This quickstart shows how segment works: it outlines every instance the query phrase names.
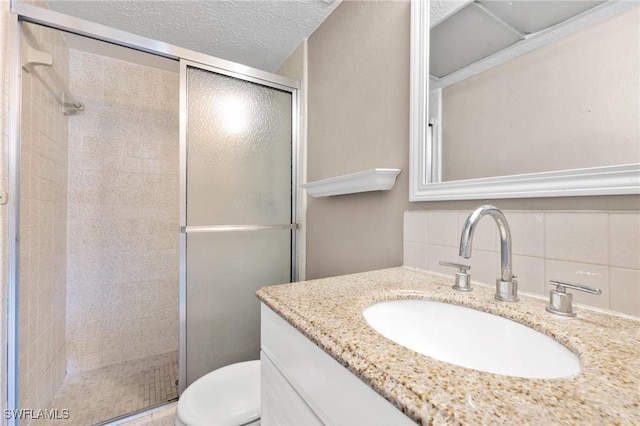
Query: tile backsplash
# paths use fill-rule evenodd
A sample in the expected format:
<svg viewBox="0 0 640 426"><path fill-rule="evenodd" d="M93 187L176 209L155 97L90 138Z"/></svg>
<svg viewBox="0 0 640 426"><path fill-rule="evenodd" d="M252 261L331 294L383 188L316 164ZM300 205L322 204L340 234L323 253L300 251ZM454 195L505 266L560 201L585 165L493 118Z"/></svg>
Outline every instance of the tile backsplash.
<svg viewBox="0 0 640 426"><path fill-rule="evenodd" d="M519 292L546 297L553 286L548 283L551 278L581 283L599 288L603 291L599 297L581 292L573 292L573 302L640 317L640 212L538 211L503 211L510 226L512 237L513 274L517 275ZM438 265L443 260L469 264L472 282L493 285L500 272L500 241L496 224L491 217L482 218L474 234L471 259L465 259L458 256L459 241L463 224L471 211L406 211L404 217L404 265L453 276L454 269Z"/></svg>

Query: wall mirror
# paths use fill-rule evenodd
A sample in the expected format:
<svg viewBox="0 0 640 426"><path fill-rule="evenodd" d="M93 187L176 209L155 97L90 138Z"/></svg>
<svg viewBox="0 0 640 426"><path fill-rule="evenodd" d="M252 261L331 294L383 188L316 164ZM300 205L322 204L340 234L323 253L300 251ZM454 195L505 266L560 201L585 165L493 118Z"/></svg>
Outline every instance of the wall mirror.
<svg viewBox="0 0 640 426"><path fill-rule="evenodd" d="M640 194L640 8L637 2L613 0L513 0L419 0L412 2L411 57L411 128L410 201L452 200L629 194Z"/></svg>

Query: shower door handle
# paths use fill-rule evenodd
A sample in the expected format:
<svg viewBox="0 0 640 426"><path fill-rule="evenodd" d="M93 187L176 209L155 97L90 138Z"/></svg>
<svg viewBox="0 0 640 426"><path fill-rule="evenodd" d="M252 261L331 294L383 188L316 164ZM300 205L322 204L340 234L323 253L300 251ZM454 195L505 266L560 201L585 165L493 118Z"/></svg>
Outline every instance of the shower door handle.
<svg viewBox="0 0 640 426"><path fill-rule="evenodd" d="M181 226L180 232L184 234L193 233L203 233L226 232L248 231L271 230L296 230L299 228L298 224L283 224L279 225L224 225L202 226Z"/></svg>

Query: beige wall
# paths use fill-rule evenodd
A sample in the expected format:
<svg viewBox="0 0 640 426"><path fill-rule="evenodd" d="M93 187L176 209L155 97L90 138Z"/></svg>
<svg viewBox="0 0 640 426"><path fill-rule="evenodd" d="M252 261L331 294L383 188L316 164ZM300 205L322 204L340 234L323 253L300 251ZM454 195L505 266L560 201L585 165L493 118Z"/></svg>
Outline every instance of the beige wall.
<svg viewBox="0 0 640 426"><path fill-rule="evenodd" d="M308 41L308 159L307 182L378 167L403 169L393 190L323 198L308 197L307 226L307 279L395 266L402 264L402 212L408 208L408 191L409 37L410 5L408 1L348 1L341 3Z"/></svg>
<svg viewBox="0 0 640 426"><path fill-rule="evenodd" d="M640 162L640 13L636 8L449 87L442 90L442 176L445 181L452 180L581 168Z"/></svg>
<svg viewBox="0 0 640 426"><path fill-rule="evenodd" d="M177 74L75 50L71 50L70 87L75 96L85 104L85 111L70 118L69 167L69 236L67 363L68 373L89 370L116 363L178 350L178 239L179 205L178 100L179 83Z"/></svg>
<svg viewBox="0 0 640 426"><path fill-rule="evenodd" d="M22 115L20 176L21 183L20 220L20 370L21 407L45 407L49 405L66 373L66 334L67 220L68 122L60 104L52 93L58 87L41 66L28 73L22 73ZM24 40L34 48L51 54L56 71L65 82L69 79L69 51L61 33L44 27L27 24L23 27Z"/></svg>
<svg viewBox="0 0 640 426"><path fill-rule="evenodd" d="M403 1L344 1L309 39L308 64L308 161L307 182L375 167L398 167L403 169L392 191L321 198L308 198L307 227L307 278L313 278L402 265L402 215L405 210L446 210L471 209L489 201L502 209L542 211L571 210L640 211L640 196L617 196L459 201L408 203L409 51L410 5Z"/></svg>

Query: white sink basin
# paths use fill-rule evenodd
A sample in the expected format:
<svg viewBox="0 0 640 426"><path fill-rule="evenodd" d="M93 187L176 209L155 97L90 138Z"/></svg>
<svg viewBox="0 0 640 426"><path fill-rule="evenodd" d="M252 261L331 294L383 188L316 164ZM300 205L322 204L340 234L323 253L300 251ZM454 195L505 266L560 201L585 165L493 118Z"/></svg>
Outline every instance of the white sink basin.
<svg viewBox="0 0 640 426"><path fill-rule="evenodd" d="M528 327L507 319L481 311L445 303L423 300L392 300L375 304L364 310L363 314L370 326L387 338L405 347L435 359L460 366L491 373L515 377L547 379L556 378L567 378L577 375L580 371L580 362L578 356L553 339Z"/></svg>

